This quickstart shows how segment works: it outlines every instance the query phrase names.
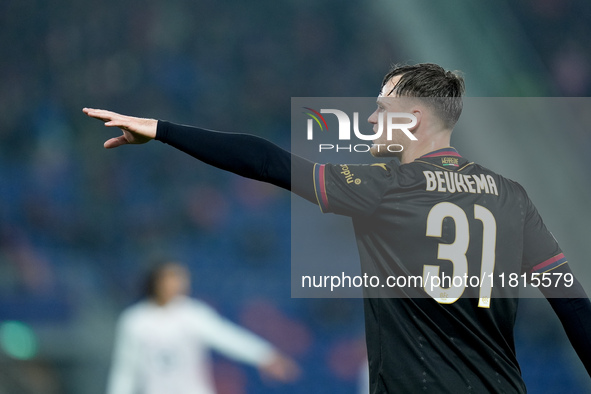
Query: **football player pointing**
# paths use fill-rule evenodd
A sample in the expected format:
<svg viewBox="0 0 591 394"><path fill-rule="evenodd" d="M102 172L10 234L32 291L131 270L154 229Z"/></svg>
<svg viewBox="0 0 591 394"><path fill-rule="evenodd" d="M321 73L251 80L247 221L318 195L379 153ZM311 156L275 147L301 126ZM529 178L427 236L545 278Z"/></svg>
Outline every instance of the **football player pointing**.
<svg viewBox="0 0 591 394"><path fill-rule="evenodd" d="M520 289L508 285L507 278L524 275L531 281L540 273L553 281L550 287L539 286L559 318L573 346L587 370L591 375L591 303L571 271L564 255L523 188L518 184L465 158L449 144L452 130L461 113L464 83L461 77L432 63L395 67L384 78L376 112L368 119L378 132L379 116L387 112L403 112L414 115L417 123L407 128L415 140L402 130L392 130L391 137L384 132L375 140L371 152L377 156L392 154L382 145L399 144L404 148L395 154L399 158L380 165L348 165L348 169L360 182L348 182L340 165L315 163L290 153L265 140L252 135L218 132L151 119L140 119L108 111L84 108L86 115L103 120L106 126L122 128L123 134L106 142L105 148L141 143L156 139L173 146L210 165L287 189L320 206L321 210L352 217L363 272L385 276L476 277L483 281L478 287L437 285L415 288L365 289L364 306L371 392L481 393L486 392L526 393L515 353L513 333ZM573 281L557 280L567 276Z"/></svg>

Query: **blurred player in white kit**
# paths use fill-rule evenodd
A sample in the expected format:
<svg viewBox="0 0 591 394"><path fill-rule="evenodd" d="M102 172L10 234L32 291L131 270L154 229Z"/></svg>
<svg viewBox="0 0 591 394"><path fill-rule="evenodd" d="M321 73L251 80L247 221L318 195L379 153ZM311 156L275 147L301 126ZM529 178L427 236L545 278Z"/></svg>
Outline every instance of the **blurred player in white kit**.
<svg viewBox="0 0 591 394"><path fill-rule="evenodd" d="M295 362L281 353L265 340L223 318L204 303L187 296L190 286L189 271L180 264L169 262L157 267L149 274L146 289L146 299L126 309L119 318L112 364L106 394L215 394L212 375L209 349L213 349L232 359L256 366L263 375L282 382L293 382L299 374L299 369Z"/></svg>

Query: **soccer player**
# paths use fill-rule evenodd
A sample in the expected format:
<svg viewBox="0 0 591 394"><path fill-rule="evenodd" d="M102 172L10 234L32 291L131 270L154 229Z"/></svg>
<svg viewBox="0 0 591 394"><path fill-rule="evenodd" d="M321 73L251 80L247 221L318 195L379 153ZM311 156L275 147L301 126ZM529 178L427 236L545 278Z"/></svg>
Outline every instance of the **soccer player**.
<svg viewBox="0 0 591 394"><path fill-rule="evenodd" d="M390 289L365 289L364 307L371 393L482 393L487 392L526 393L515 353L513 334L518 301L518 289L505 283L510 274L522 274L533 283L540 280L536 272L551 281L551 287L539 286L561 321L570 341L587 370L591 375L591 304L581 285L574 277L559 246L521 186L465 158L450 145L451 132L461 113L464 83L461 77L432 63L394 67L383 79L376 110L368 119L377 132L384 113L401 112L414 115L417 123L408 129L417 140L412 141L402 130L394 131L389 141L384 133L374 141L371 151L376 157L391 154L385 146L398 143L397 160L375 165L348 165L359 181L349 183L340 165L314 163L285 151L265 140L251 135L216 132L152 119L140 119L102 110L84 108L86 115L103 120L106 126L122 128L123 135L105 141L105 147L110 148L157 139L219 168L285 188L320 206L320 210L352 217L363 272L378 274L383 280L389 277L431 277L431 285ZM482 281L478 286L441 284L432 281L443 276L476 277Z"/></svg>
<svg viewBox="0 0 591 394"><path fill-rule="evenodd" d="M261 373L276 380L287 382L295 379L300 371L293 361L276 350L271 344L225 319L204 303L186 296L190 286L189 273L185 267L177 263L169 262L154 267L147 276L146 299L126 309L119 320L111 370L106 394L161 394L166 393L189 394L214 394L209 349L213 349L230 358L259 367Z"/></svg>

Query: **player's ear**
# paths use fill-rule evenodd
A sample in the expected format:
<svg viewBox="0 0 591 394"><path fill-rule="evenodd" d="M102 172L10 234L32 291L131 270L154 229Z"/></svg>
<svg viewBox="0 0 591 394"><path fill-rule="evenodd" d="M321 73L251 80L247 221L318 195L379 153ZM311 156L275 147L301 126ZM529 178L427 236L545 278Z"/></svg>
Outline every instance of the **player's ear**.
<svg viewBox="0 0 591 394"><path fill-rule="evenodd" d="M418 129L420 126L422 118L424 114L422 108L418 107L413 107L410 113L416 118L416 122L413 126L408 128L409 131L414 134Z"/></svg>

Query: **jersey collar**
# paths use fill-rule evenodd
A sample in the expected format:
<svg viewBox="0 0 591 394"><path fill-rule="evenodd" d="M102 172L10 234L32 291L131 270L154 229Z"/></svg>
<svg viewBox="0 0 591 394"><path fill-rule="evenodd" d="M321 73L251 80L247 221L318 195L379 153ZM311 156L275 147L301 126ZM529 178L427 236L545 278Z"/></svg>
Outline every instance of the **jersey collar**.
<svg viewBox="0 0 591 394"><path fill-rule="evenodd" d="M448 147L430 152L416 159L415 161L433 165L440 168L450 171L455 171L463 169L467 165L471 163L460 155L456 149L452 147Z"/></svg>
<svg viewBox="0 0 591 394"><path fill-rule="evenodd" d="M462 157L455 148L451 147L448 147L430 152L420 157L421 158L427 158L443 156L447 156Z"/></svg>

